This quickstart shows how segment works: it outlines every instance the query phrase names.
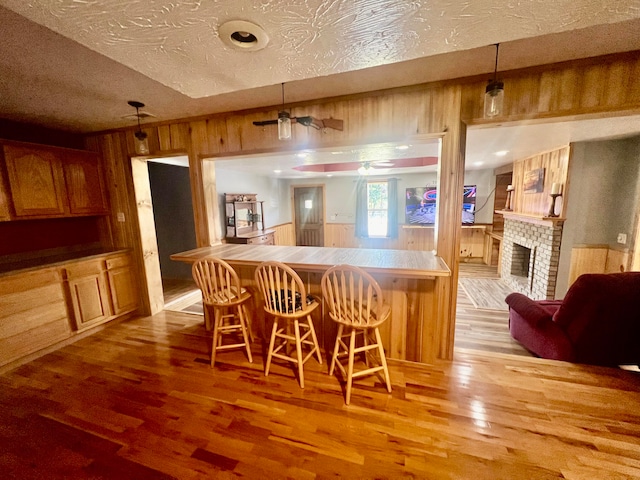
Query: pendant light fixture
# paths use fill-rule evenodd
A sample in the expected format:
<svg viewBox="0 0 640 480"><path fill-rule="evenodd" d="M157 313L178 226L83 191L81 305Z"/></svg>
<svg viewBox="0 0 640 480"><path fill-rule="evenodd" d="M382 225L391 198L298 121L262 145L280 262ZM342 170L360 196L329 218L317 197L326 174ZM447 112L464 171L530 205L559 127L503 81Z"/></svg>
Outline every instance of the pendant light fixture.
<svg viewBox="0 0 640 480"><path fill-rule="evenodd" d="M142 155L149 155L149 147L147 137L147 133L143 132L141 128L140 121L140 114L139 109L145 106L143 103L136 101L128 101L128 104L136 109L136 114L138 125L138 130L134 134L136 140L135 143L135 150L137 154Z"/></svg>
<svg viewBox="0 0 640 480"><path fill-rule="evenodd" d="M291 138L291 121L290 114L284 110L284 83L282 83L282 110L278 112L278 136L279 140L287 140Z"/></svg>
<svg viewBox="0 0 640 480"><path fill-rule="evenodd" d="M484 100L484 118L491 118L502 115L504 96L504 83L497 80L498 57L499 47L499 43L495 44L496 49L495 66L493 79L489 81L488 86L487 84Z"/></svg>

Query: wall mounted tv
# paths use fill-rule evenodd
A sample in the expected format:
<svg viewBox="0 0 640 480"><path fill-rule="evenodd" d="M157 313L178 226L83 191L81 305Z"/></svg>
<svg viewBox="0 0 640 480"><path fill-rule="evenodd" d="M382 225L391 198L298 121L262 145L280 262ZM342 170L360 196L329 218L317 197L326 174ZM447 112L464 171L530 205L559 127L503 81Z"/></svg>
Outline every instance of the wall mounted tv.
<svg viewBox="0 0 640 480"><path fill-rule="evenodd" d="M436 187L417 187L406 189L405 223L415 225L435 225L437 191ZM463 191L462 224L473 224L475 220L476 194L477 185L465 185Z"/></svg>

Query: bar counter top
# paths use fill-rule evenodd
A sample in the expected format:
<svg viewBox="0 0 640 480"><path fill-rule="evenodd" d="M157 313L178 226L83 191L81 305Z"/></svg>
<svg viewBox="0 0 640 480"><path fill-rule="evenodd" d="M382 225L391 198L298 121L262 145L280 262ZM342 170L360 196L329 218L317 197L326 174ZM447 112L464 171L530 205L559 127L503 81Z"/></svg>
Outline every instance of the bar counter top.
<svg viewBox="0 0 640 480"><path fill-rule="evenodd" d="M237 265L255 266L264 261L280 261L295 269L299 268L308 271L323 271L336 264L347 264L360 267L371 273L385 273L404 278L422 278L451 276L450 270L443 260L429 251L380 249L367 249L320 247L251 245L222 244L214 246L200 248L171 255L171 260L192 263L209 256L216 257Z"/></svg>

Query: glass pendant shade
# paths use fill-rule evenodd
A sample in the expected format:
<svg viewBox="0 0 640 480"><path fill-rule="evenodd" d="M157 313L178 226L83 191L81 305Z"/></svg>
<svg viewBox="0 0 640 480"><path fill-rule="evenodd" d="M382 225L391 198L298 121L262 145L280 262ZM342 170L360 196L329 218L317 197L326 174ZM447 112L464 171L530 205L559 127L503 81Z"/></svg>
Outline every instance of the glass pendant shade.
<svg viewBox="0 0 640 480"><path fill-rule="evenodd" d="M484 118L491 118L502 115L503 111L504 93L504 82L492 81L487 85L484 100Z"/></svg>
<svg viewBox="0 0 640 480"><path fill-rule="evenodd" d="M285 111L278 112L278 136L279 140L286 140L291 138L291 121L289 113Z"/></svg>
<svg viewBox="0 0 640 480"><path fill-rule="evenodd" d="M150 152L146 133L140 130L135 133L135 150L137 154L142 155L148 155Z"/></svg>

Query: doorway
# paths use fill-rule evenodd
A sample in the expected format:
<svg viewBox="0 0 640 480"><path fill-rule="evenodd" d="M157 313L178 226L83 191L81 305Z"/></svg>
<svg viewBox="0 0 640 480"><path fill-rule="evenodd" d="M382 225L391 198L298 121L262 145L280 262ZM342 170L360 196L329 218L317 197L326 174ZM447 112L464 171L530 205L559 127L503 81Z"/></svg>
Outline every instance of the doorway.
<svg viewBox="0 0 640 480"><path fill-rule="evenodd" d="M196 287L191 274L190 265L170 260L170 254L193 249L197 247L188 163L172 160L171 164L163 159L149 159L148 164L149 177L157 242L165 306L169 306L178 299L194 291Z"/></svg>
<svg viewBox="0 0 640 480"><path fill-rule="evenodd" d="M319 186L297 186L293 187L293 211L295 230L296 246L309 246L324 247L324 221L325 217L324 206L324 186Z"/></svg>

